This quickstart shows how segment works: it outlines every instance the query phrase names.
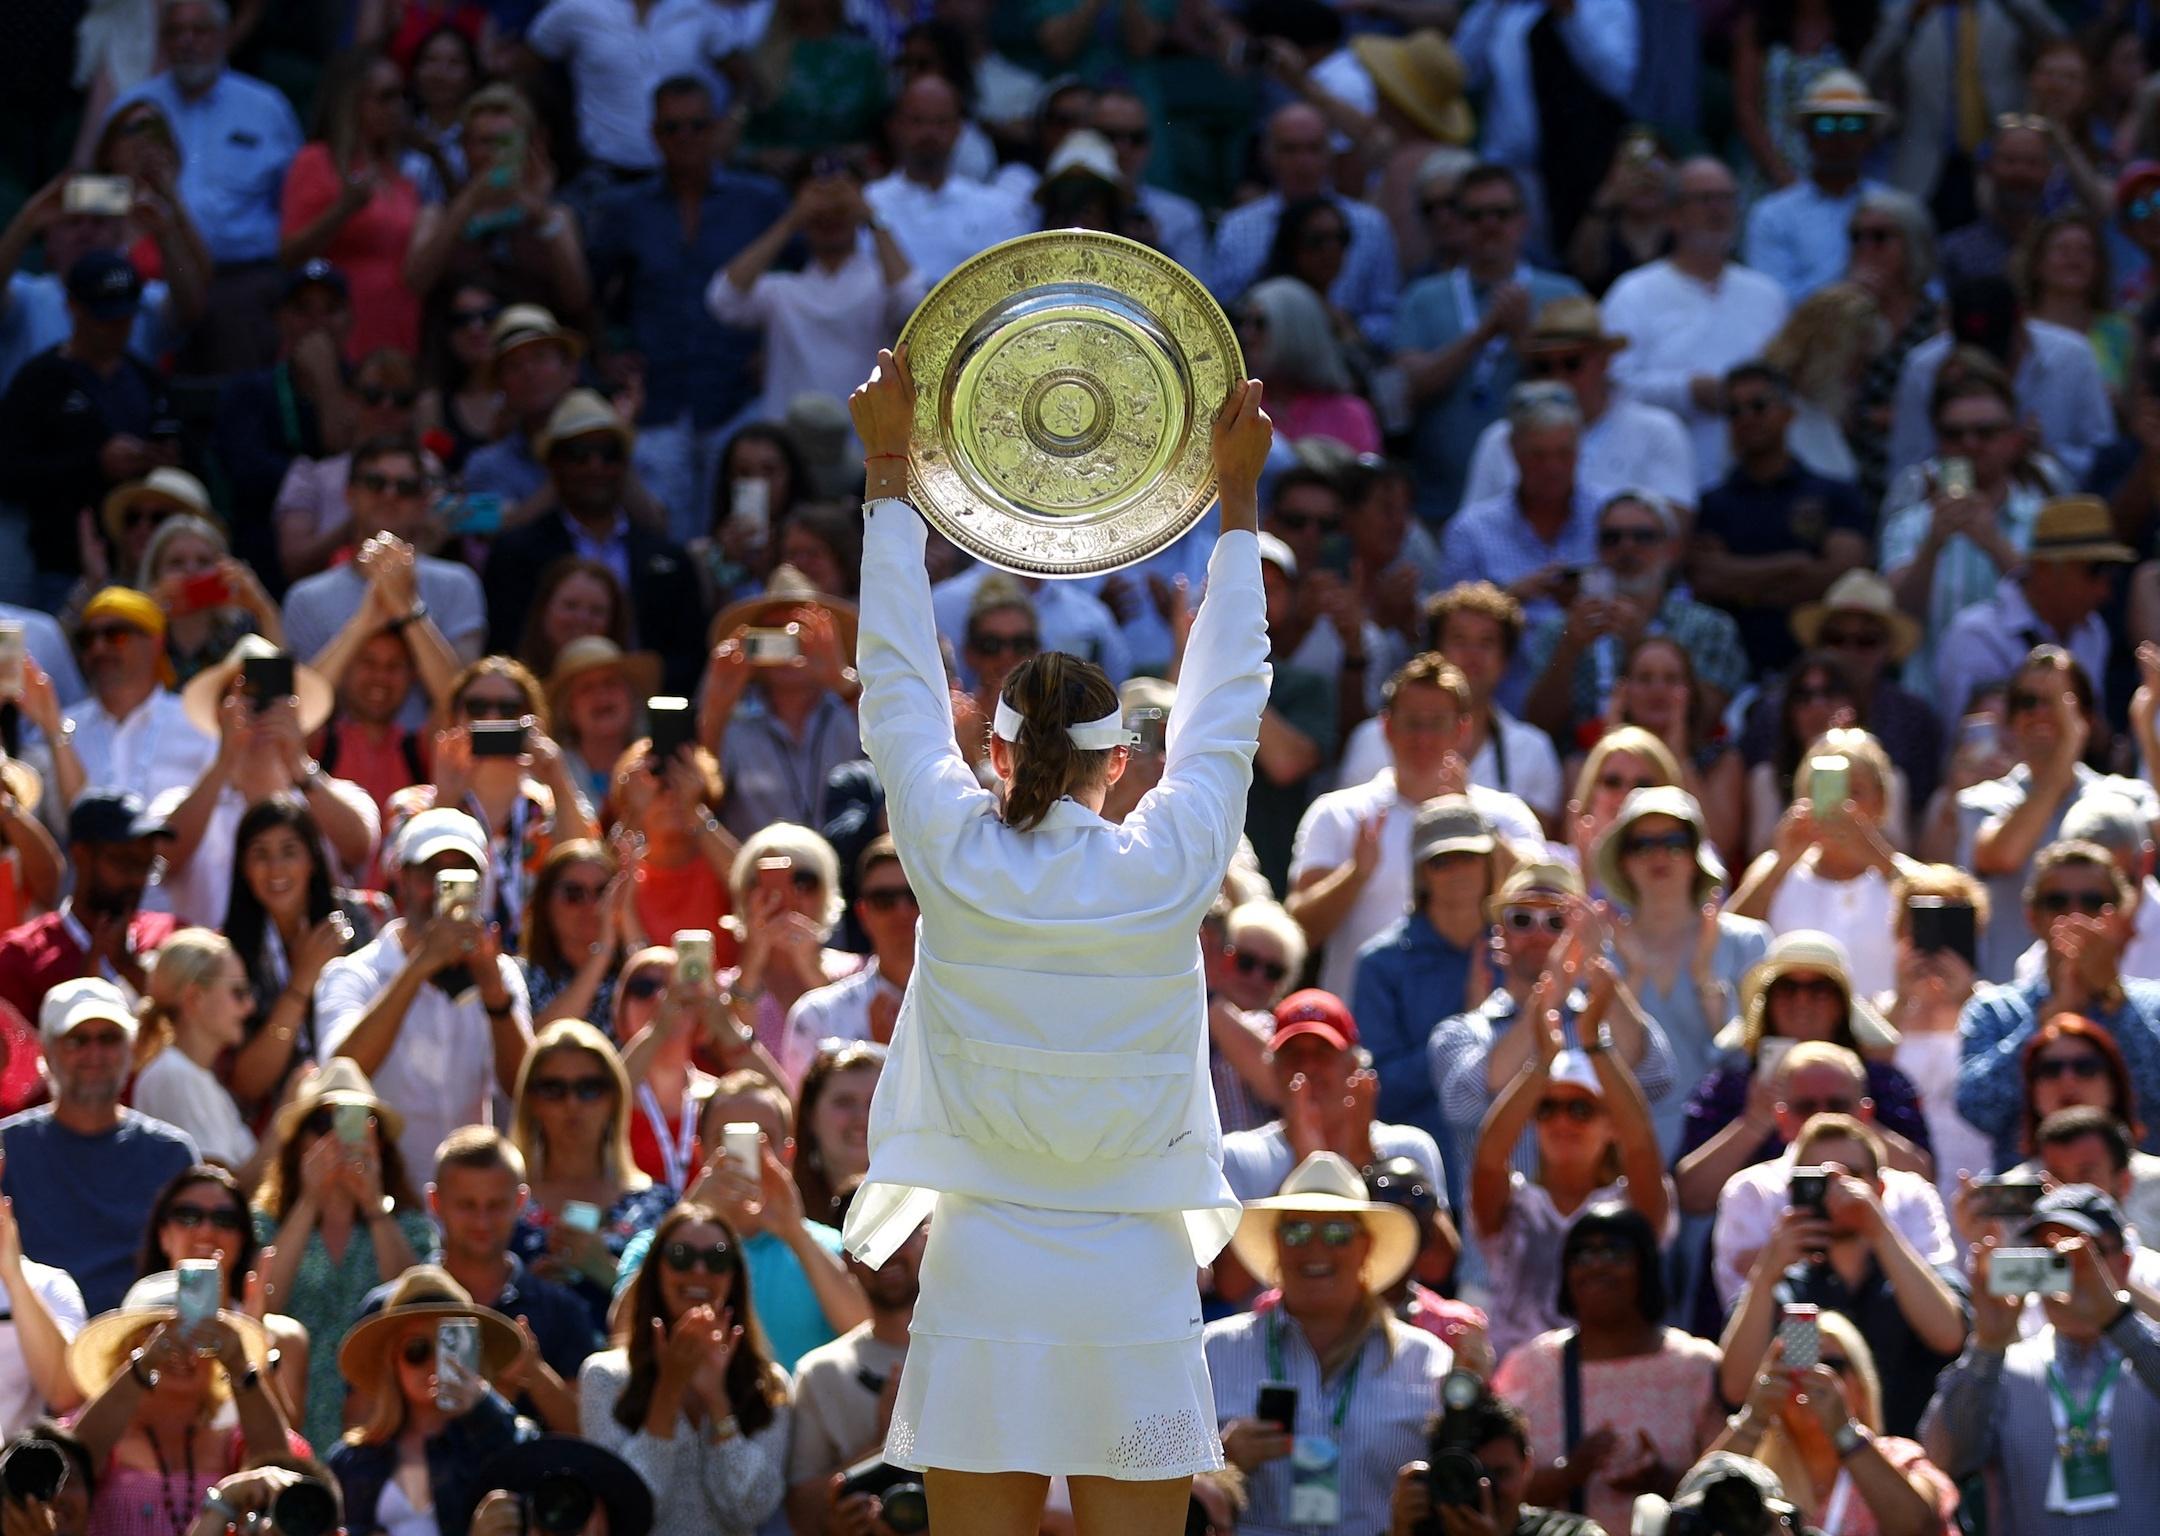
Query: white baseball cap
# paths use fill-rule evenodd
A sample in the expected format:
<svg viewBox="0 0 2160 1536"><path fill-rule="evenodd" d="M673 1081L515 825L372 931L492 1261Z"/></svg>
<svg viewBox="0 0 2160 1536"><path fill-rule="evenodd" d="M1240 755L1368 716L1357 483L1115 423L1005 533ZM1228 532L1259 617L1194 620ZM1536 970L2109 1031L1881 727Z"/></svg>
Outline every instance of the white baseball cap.
<svg viewBox="0 0 2160 1536"><path fill-rule="evenodd" d="M485 871L489 863L489 847L486 833L475 818L463 811L452 808L435 807L416 813L399 832L392 849L391 862L401 869L416 867L445 852L463 852L472 858L476 868Z"/></svg>
<svg viewBox="0 0 2160 1536"><path fill-rule="evenodd" d="M39 1007L39 1030L42 1043L48 1046L62 1040L84 1024L97 1020L109 1021L121 1028L131 1046L137 1032L137 1019L124 994L115 984L99 976L65 980L50 987Z"/></svg>

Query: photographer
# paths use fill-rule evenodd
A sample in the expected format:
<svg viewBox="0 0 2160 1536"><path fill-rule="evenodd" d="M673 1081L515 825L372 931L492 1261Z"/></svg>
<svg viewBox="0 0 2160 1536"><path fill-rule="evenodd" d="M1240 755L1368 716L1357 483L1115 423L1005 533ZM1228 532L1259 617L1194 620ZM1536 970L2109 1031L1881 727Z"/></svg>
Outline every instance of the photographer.
<svg viewBox="0 0 2160 1536"><path fill-rule="evenodd" d="M0 1456L0 1532L7 1536L84 1536L96 1490L98 1469L86 1446L71 1431L50 1420L38 1419L8 1441Z"/></svg>
<svg viewBox="0 0 2160 1536"><path fill-rule="evenodd" d="M1444 1409L1429 1431L1428 1459L1412 1461L1398 1471L1389 1508L1387 1536L1605 1536L1605 1528L1586 1518L1539 1508L1523 1502L1530 1475L1527 1421L1518 1407L1486 1391L1466 1407Z"/></svg>
<svg viewBox="0 0 2160 1536"><path fill-rule="evenodd" d="M545 1435L497 1453L480 1469L479 1485L492 1489L481 1502L470 1527L471 1536L647 1536L653 1523L653 1496L642 1479L625 1461L588 1441L570 1435Z"/></svg>
<svg viewBox="0 0 2160 1536"><path fill-rule="evenodd" d="M185 1536L224 1536L244 1529L252 1536L333 1536L344 1531L344 1508L335 1480L312 1458L292 1457L274 1460L224 1478L204 1494L200 1511Z"/></svg>

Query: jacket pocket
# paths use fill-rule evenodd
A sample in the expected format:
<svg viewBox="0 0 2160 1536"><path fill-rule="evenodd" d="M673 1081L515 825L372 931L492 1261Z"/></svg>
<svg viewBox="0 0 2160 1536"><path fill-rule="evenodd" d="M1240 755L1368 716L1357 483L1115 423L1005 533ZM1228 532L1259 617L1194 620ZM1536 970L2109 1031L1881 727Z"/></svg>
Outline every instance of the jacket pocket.
<svg viewBox="0 0 2160 1536"><path fill-rule="evenodd" d="M1129 1158L1164 1151L1185 1127L1195 1080L1195 1059L1191 1055L1129 1051L1070 1052L964 1038L944 1029L932 1035L930 1055L938 1096L952 1131L970 1140L1070 1162Z"/></svg>

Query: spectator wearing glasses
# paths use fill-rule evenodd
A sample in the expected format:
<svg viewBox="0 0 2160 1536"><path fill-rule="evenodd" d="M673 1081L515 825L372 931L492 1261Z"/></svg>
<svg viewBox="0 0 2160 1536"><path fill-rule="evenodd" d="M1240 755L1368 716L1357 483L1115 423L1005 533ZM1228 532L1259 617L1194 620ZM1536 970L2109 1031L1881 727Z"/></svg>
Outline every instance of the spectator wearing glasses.
<svg viewBox="0 0 2160 1536"><path fill-rule="evenodd" d="M1941 324L1940 307L1932 291L1937 261L1934 227L1924 207L1905 193L1884 187L1862 192L1849 223L1850 260L1844 277L1874 297L1886 338L1868 364L1854 401L1848 439L1860 466L1859 487L1865 504L1879 507L1888 479L1889 408L1904 359L1913 349L1933 336Z"/></svg>
<svg viewBox="0 0 2160 1536"><path fill-rule="evenodd" d="M1875 188L1862 171L1889 110L1870 96L1864 83L1848 69L1831 69L1818 76L1801 95L1792 112L1806 138L1807 174L1758 200L1748 215L1743 253L1749 266L1778 281L1794 304L1843 274L1849 257L1848 223L1864 193Z"/></svg>
<svg viewBox="0 0 2160 1536"><path fill-rule="evenodd" d="M133 586L155 597L168 614L166 651L179 686L223 659L244 636L256 633L282 646L283 630L277 606L247 563L232 558L224 530L213 521L190 513L162 519L145 547Z"/></svg>
<svg viewBox="0 0 2160 1536"><path fill-rule="evenodd" d="M1977 174L1978 216L1948 233L1942 243L1942 277L1947 285L1972 277L2009 277L2019 245L2043 215L2055 153L2049 124L2043 118L2006 114L1995 121Z"/></svg>
<svg viewBox="0 0 2160 1536"><path fill-rule="evenodd" d="M1734 617L1691 596L1681 575L1681 520L1676 505L1661 494L1631 488L1606 497L1596 516L1597 565L1610 573L1611 595L1599 595L1580 580L1564 611L1533 627L1524 650L1526 668L1534 680L1523 705L1525 718L1561 741L1581 741L1599 723L1625 656L1647 635L1667 635L1686 652L1699 682L1721 699L1735 698L1749 681L1749 664Z"/></svg>
<svg viewBox="0 0 2160 1536"><path fill-rule="evenodd" d="M153 599L129 588L116 586L102 589L85 606L77 636L88 694L64 716L40 673L26 680L23 710L52 744L56 785L64 803L71 803L90 785L125 791L147 800L194 783L217 753L216 741L192 722L179 694L169 686L173 674L165 652L166 614Z"/></svg>
<svg viewBox="0 0 2160 1536"><path fill-rule="evenodd" d="M537 1028L572 1019L593 1022L606 1031L614 1015L617 977L626 956L642 946L634 929L633 883L620 872L614 849L598 839L571 839L551 847L535 878L518 958Z"/></svg>
<svg viewBox="0 0 2160 1536"><path fill-rule="evenodd" d="M500 294L480 282L455 284L442 311L440 351L425 354L427 383L417 403L417 421L424 431L439 431L450 444L443 458L448 472L461 475L471 454L497 438L504 424L505 400L492 375L491 329L504 308Z"/></svg>
<svg viewBox="0 0 2160 1536"><path fill-rule="evenodd" d="M1341 484L1327 471L1301 463L1279 474L1271 488L1262 524L1263 535L1279 542L1289 561L1270 562L1294 583L1295 608L1278 636L1270 623L1271 652L1280 654L1287 667L1334 681L1337 734L1327 740L1325 749L1380 706L1382 685L1400 659L1400 638L1380 629L1368 613L1348 565L1354 554L1344 555L1346 506Z"/></svg>
<svg viewBox="0 0 2160 1536"><path fill-rule="evenodd" d="M782 1073L762 1047L746 1042L740 1029L728 1021L717 982L678 976L678 952L665 945L636 950L624 963L616 993L615 1031L624 1042L622 1050L626 1073L636 1086L630 1134L633 1160L657 1185L678 1190L694 1183L698 1175L699 1115L722 1080L698 1067L697 1053L702 1052L726 1073L779 1084Z"/></svg>
<svg viewBox="0 0 2160 1536"><path fill-rule="evenodd" d="M2062 836L2062 824L2073 804L2097 787L2133 802L2142 821L2160 816L2160 800L2145 781L2097 774L2083 762L2098 717L2088 673L2069 653L2051 645L2033 649L2010 676L2003 733L2013 765L2003 776L1973 785L1957 794L1958 838L1955 862L1986 880L1994 912L1981 936L1978 971L1985 980L2011 979L2019 953L2050 926L2046 920L2026 924L2036 854ZM2128 938L2129 900L2123 899L2124 932L2116 946Z"/></svg>
<svg viewBox="0 0 2160 1536"><path fill-rule="evenodd" d="M348 493L351 476L350 452L323 458L297 457L292 460L277 491L273 509L278 567L287 584L322 570L358 542ZM412 437L417 423L418 374L409 353L381 348L365 355L354 365L351 386L355 404L352 439L357 443L387 437ZM443 467L430 451L422 460L430 480L443 478ZM428 527L430 553L442 540L436 527Z"/></svg>
<svg viewBox="0 0 2160 1536"><path fill-rule="evenodd" d="M2091 1103L2075 1103L2041 1117L2029 1132L2034 1154L2008 1172L2054 1185L2092 1184L2105 1190L2123 1206L2128 1219L2141 1230L2160 1230L2160 1158L2136 1149L2133 1129L2117 1114ZM2044 1079L2059 1097L2087 1094L2097 1084L2107 1093L2107 1075L2087 1080L2071 1078L2066 1090L2063 1078ZM2086 1043L2096 1046L2105 1033L2097 1031ZM2109 1075L2121 1065L2109 1062Z"/></svg>
<svg viewBox="0 0 2160 1536"><path fill-rule="evenodd" d="M1113 685L1120 685L1134 672L1129 645L1112 610L1080 581L1022 578L979 565L936 583L931 597L938 630L957 655L962 683L971 683L984 720L991 719L1003 679L1022 661L1042 650L1057 650L1091 660L1103 668Z"/></svg>
<svg viewBox="0 0 2160 1536"><path fill-rule="evenodd" d="M1692 509L1698 492L1687 429L1671 411L1616 391L1610 372L1611 358L1629 344L1606 331L1595 302L1577 294L1545 301L1519 344L1522 374L1530 381L1551 380L1571 389L1583 418L1579 466L1586 482L1605 489L1632 488L1653 493L1677 508ZM1505 424L1495 420L1478 435L1463 493L1465 506L1515 490L1519 476Z"/></svg>
<svg viewBox="0 0 2160 1536"><path fill-rule="evenodd" d="M2160 881L2154 880L2154 847L2150 824L2141 819L2137 803L2103 785L2092 793L2080 795L2065 814L2058 840L2091 842L2105 848L2134 890L2132 932L2122 952L2122 974L2139 978L2160 978ZM2019 957L2012 979L2025 982L2044 973L2047 944L2038 936Z"/></svg>
<svg viewBox="0 0 2160 1536"><path fill-rule="evenodd" d="M1733 1306L1758 1271L1772 1284L1794 1260L1789 1252L1764 1256L1780 1239L1792 1169L1806 1162L1797 1149L1810 1122L1822 1115L1849 1117L1868 1128L1881 1148L1873 1175L1879 1178L1879 1203L1910 1249L1930 1266L1954 1262L1955 1250L1944 1205L1928 1177L1896 1164L1910 1161L1909 1151L1897 1152L1901 1139L1888 1132L1867 1089L1878 1066L1840 1045L1814 1039L1794 1044L1773 1072L1762 1074L1766 1137L1758 1142L1748 1135L1757 1156L1712 1189L1716 1219L1712 1247L1715 1317ZM1693 1169L1684 1157L1679 1174L1685 1200Z"/></svg>
<svg viewBox="0 0 2160 1536"><path fill-rule="evenodd" d="M1935 654L1935 697L1957 711L1986 685L2011 673L2035 645L2057 645L2075 657L2089 678L2103 682L2109 676L2110 634L2102 610L2110 606L2118 573L2136 560L2133 550L2116 538L2108 505L2096 497L2076 496L2053 499L2040 508L2019 570L2005 576L1991 596L1960 611L1945 630Z"/></svg>
<svg viewBox="0 0 2160 1536"><path fill-rule="evenodd" d="M578 383L578 364L585 351L582 338L562 325L544 305L516 302L497 309L488 327L487 377L499 392L501 434L473 449L465 465L463 483L466 493L491 493L503 499L505 526L518 526L545 507L548 475L541 449L553 411Z"/></svg>
<svg viewBox="0 0 2160 1536"><path fill-rule="evenodd" d="M1209 259L1206 221L1198 205L1187 197L1149 182L1147 174L1152 154L1152 121L1145 99L1129 89L1109 88L1096 94L1091 125L1110 146L1128 188L1133 192L1137 207L1152 225L1155 245L1195 276L1207 272Z"/></svg>
<svg viewBox="0 0 2160 1536"><path fill-rule="evenodd" d="M729 888L740 947L738 965L718 976L735 1018L767 1052L778 1053L785 1041L787 1013L805 994L856 972L865 957L829 946L845 907L836 852L815 830L798 824L774 821L744 840L729 871Z"/></svg>
<svg viewBox="0 0 2160 1536"><path fill-rule="evenodd" d="M1396 323L1397 364L1403 369L1417 417L1415 425L1419 517L1437 527L1469 498L1465 475L1482 435L1501 415L1523 373L1520 349L1534 321L1554 299L1580 295L1579 285L1565 275L1529 267L1522 258L1531 223L1516 173L1498 165L1481 165L1463 173L1448 201L1464 242L1461 264L1414 283L1403 292Z"/></svg>
<svg viewBox="0 0 2160 1536"><path fill-rule="evenodd" d="M2049 947L2044 974L2031 981L1983 989L1966 1007L1960 1025L1964 1043L1957 1097L1958 1112L1995 1143L1997 1166L2007 1167L2022 1155L2021 1068L2025 1047L2047 1020L2064 1013L2080 1015L2106 1030L2122 1053L2137 1093L2135 1106L2118 1106L2125 1119L2145 1125L2144 1149L2160 1150L2151 1130L2160 1114L2160 981L2124 977L2120 969L2121 950L2129 931L2131 886L2099 845L2064 841L2040 853L2025 891L2024 916Z"/></svg>
<svg viewBox="0 0 2160 1536"><path fill-rule="evenodd" d="M168 524L187 517L217 526L223 521L202 481L186 470L163 465L110 490L96 509L93 538L80 542L85 562L83 575L59 610L63 627L71 632L80 625L80 609L98 590L115 583L156 595L155 589L139 577L154 537Z"/></svg>
<svg viewBox="0 0 2160 1536"><path fill-rule="evenodd" d="M1798 648L1788 624L1798 606L1821 599L1839 575L1867 563L1873 523L1850 484L1816 474L1795 457L1787 440L1795 414L1790 380L1764 362L1737 365L1725 375L1720 392L1730 440L1732 470L1703 496L1689 556L1689 575L1697 598L1730 611L1738 623L1752 668L1759 673L1784 667Z"/></svg>
<svg viewBox="0 0 2160 1536"><path fill-rule="evenodd" d="M1465 1444L1457 1442L1454 1423L1436 1414L1422 1458L1405 1464L1397 1473L1385 1536L1414 1536L1447 1526L1437 1524L1431 1497L1430 1464L1445 1450L1469 1450L1481 1472L1483 1506L1474 1514L1459 1511L1465 1531L1489 1530L1502 1536L1605 1536L1605 1528L1586 1517L1539 1507L1529 1502L1529 1484L1536 1466L1531 1457L1530 1423L1521 1406L1488 1390L1476 1400Z"/></svg>
<svg viewBox="0 0 2160 1536"><path fill-rule="evenodd" d="M1749 1269L1747 1288L1724 1331L1720 1391L1727 1401L1748 1399L1756 1366L1771 1344L1784 1305L1806 1303L1848 1318L1887 1374L1879 1428L1897 1436L1914 1435L1936 1376L1963 1347L1968 1323L1964 1279L1951 1256L1931 1264L1883 1208L1882 1145L1874 1129L1848 1114L1824 1113L1810 1117L1794 1143L1794 1166L1831 1169L1820 1211L1791 1204L1789 1167L1787 1205Z"/></svg>
<svg viewBox="0 0 2160 1536"><path fill-rule="evenodd" d="M837 1044L858 1040L889 1045L914 963L915 930L919 907L891 837L882 835L867 845L858 860L854 903L857 920L869 942L872 961L852 975L801 994L789 1010L777 1057L791 1083L801 1083L814 1058Z"/></svg>
<svg viewBox="0 0 2160 1536"><path fill-rule="evenodd" d="M1302 974L1308 950L1304 931L1277 902L1262 897L1229 906L1227 899L1203 921L1201 934L1208 998L1210 1072L1224 1133L1256 1129L1269 1119L1278 1088L1266 1047L1274 1029L1274 1009Z"/></svg>

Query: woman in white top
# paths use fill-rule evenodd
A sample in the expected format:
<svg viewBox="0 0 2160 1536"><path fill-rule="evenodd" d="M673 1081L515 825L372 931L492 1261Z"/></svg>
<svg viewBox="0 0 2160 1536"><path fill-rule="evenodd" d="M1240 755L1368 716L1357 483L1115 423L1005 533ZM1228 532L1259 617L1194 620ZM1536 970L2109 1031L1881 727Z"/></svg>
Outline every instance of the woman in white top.
<svg viewBox="0 0 2160 1536"><path fill-rule="evenodd" d="M871 1112L870 1168L847 1217L847 1244L862 1263L877 1267L934 1210L909 1349L885 1450L886 1460L925 1471L933 1526L969 1536L1035 1532L1051 1474L1067 1475L1081 1536L1159 1536L1182 1526L1193 1472L1223 1465L1204 1357L1195 1272L1226 1243L1240 1209L1222 1174L1220 1134L1209 1078L1199 928L1238 843L1269 674L1257 540L1257 482L1272 437L1257 381L1233 386L1212 431L1222 522L1170 718L1162 781L1117 825L1099 814L1109 784L1124 771L1128 741L1115 690L1098 667L1058 652L1042 653L1016 667L997 700L990 758L1005 797L984 790L956 744L924 562L927 528L905 499L915 396L903 359L886 352L850 404L869 470L859 666L863 739L886 790L888 820L922 909L915 965Z"/></svg>
<svg viewBox="0 0 2160 1536"><path fill-rule="evenodd" d="M227 1088L212 1070L220 1055L241 1045L257 1001L240 957L223 934L206 928L185 928L174 934L158 951L141 1008L139 1038L152 1054L136 1075L132 1101L139 1111L190 1133L205 1158L229 1166L251 1185L260 1169L260 1148Z"/></svg>

